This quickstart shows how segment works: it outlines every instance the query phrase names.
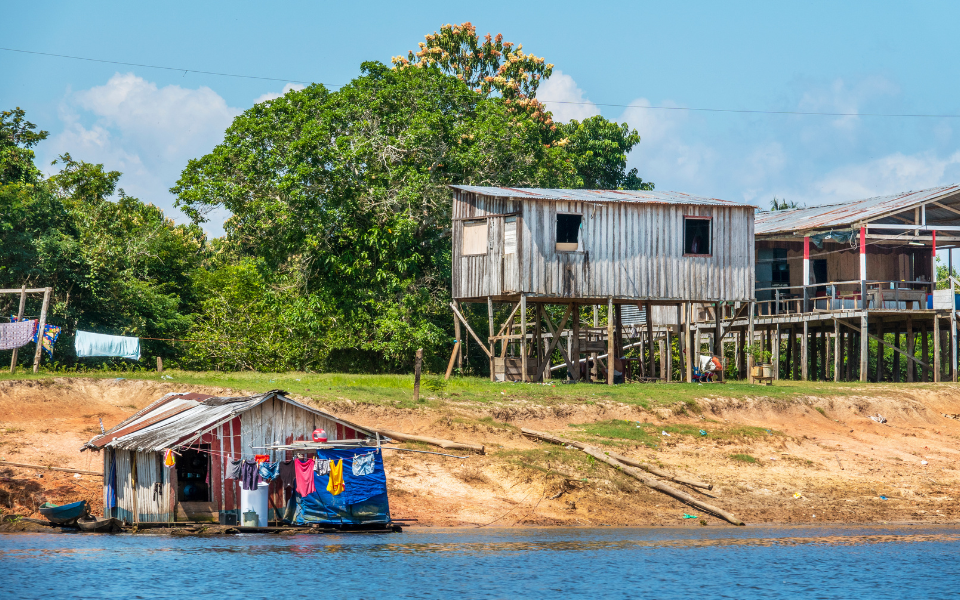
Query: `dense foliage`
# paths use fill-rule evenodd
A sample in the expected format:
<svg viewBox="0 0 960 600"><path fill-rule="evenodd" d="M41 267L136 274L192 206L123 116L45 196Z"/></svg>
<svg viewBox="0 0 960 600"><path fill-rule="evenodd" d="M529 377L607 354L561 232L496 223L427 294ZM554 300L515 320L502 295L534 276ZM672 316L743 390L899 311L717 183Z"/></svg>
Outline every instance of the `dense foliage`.
<svg viewBox="0 0 960 600"><path fill-rule="evenodd" d="M437 370L451 347L450 284L450 184L641 189L652 187L626 168L626 154L640 141L636 131L598 117L558 125L534 98L539 81L553 68L498 36L481 42L466 23L429 37L419 53L390 67L375 62L363 63L359 77L336 92L317 84L256 105L236 118L212 153L190 161L172 191L194 224L176 227L159 210L117 190L121 174L62 155L59 172L45 181L34 165L31 148L45 137L17 111L4 114L0 153L4 185L0 200L0 286L53 285L56 293L53 322L100 332L192 340L178 343L157 342L147 348L187 368L210 369L386 371L404 368L420 346L426 350L428 365ZM224 237L207 243L198 227L220 206L230 212ZM70 341L57 346L70 356Z"/></svg>

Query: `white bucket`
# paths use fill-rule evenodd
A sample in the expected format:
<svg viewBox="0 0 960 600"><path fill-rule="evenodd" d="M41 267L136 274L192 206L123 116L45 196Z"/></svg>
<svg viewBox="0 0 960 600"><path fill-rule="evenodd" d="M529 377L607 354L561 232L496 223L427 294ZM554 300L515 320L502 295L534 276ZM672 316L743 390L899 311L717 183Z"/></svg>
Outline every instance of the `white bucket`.
<svg viewBox="0 0 960 600"><path fill-rule="evenodd" d="M246 490L241 488L241 524L245 526L248 524L243 521L243 514L249 511L254 511L258 517L258 522L256 526L263 527L268 527L268 506L269 486L269 482L261 482L258 486L256 490Z"/></svg>

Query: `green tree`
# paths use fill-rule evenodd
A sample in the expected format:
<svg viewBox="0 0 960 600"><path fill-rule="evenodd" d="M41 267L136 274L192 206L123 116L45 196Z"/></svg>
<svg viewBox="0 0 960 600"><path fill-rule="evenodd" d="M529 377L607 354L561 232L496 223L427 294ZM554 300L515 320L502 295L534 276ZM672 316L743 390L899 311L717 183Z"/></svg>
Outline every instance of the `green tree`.
<svg viewBox="0 0 960 600"><path fill-rule="evenodd" d="M799 208L803 207L794 201L788 201L785 199L779 199L775 196L771 203L771 211L786 210L790 210Z"/></svg>
<svg viewBox="0 0 960 600"><path fill-rule="evenodd" d="M628 152L640 142L640 135L626 125L611 122L598 115L579 122L573 119L568 123L558 125L558 135L562 139L561 143L570 156L581 180L580 187L588 189L607 189L652 190L655 185L651 182L644 182L635 168L625 173Z"/></svg>

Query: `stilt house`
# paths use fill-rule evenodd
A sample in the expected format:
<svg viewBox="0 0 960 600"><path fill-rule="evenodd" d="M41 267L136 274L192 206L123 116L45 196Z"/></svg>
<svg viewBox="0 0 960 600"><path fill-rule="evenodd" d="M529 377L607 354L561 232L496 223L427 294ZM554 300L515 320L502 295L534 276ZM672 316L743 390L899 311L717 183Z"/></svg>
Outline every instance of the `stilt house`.
<svg viewBox="0 0 960 600"><path fill-rule="evenodd" d="M103 451L105 516L120 518L132 523L207 520L223 523L240 523L240 483L234 479L224 479L230 459L253 459L255 455L268 455L270 462L290 459L291 451L268 448L310 439L315 429L324 429L330 442L366 439L376 435L369 430L292 400L280 390L247 397L217 397L193 393L174 393L166 395L103 434L86 443L83 450ZM270 483L268 505L271 520L279 519L292 493L277 479ZM178 452L175 468L163 466L163 454L168 448ZM375 512L382 518L383 510Z"/></svg>
<svg viewBox="0 0 960 600"><path fill-rule="evenodd" d="M606 356L621 361L625 320L629 321L627 337L639 337L651 350L641 365L645 378L669 378L669 353L663 353L658 370L654 360L654 345L669 344L670 324L690 323L690 303L742 303L754 299L754 206L673 192L653 191L585 190L453 186L453 303L458 342L447 373L462 356L461 323L490 359L493 379L539 381L559 366L550 364L550 358L558 349L570 379L595 378L603 370L608 383L613 383L623 364L607 368ZM481 339L459 309L465 303L482 303L487 306L489 335ZM505 321L497 326L495 305L508 303L511 309ZM606 326L600 326L597 307L607 306ZM583 307L593 307L593 322L583 322Z"/></svg>
<svg viewBox="0 0 960 600"><path fill-rule="evenodd" d="M947 378L957 381L956 299L953 279L940 281L941 291L937 287L936 250L956 247L960 237L960 184L815 207L763 212L756 214L756 306L748 318L733 319L733 329L764 345L770 352L775 377L802 379L923 381Z"/></svg>

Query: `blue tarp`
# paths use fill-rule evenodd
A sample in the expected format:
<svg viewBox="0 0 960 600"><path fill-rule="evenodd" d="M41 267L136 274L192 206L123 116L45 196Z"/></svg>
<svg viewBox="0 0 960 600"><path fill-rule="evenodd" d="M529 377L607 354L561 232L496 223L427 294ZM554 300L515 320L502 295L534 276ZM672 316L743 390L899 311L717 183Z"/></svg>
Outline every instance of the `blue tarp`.
<svg viewBox="0 0 960 600"><path fill-rule="evenodd" d="M385 474L381 453L374 446L348 449L327 449L317 450L317 460L343 460L343 475L345 490L335 497L326 490L329 481L329 474L321 475L314 474L315 492L302 498L294 493L294 499L300 500L300 510L296 511L295 523L300 524L345 524L354 525L390 522L390 517ZM367 475L355 476L353 472L354 457L364 456L371 453L374 457L373 473Z"/></svg>

